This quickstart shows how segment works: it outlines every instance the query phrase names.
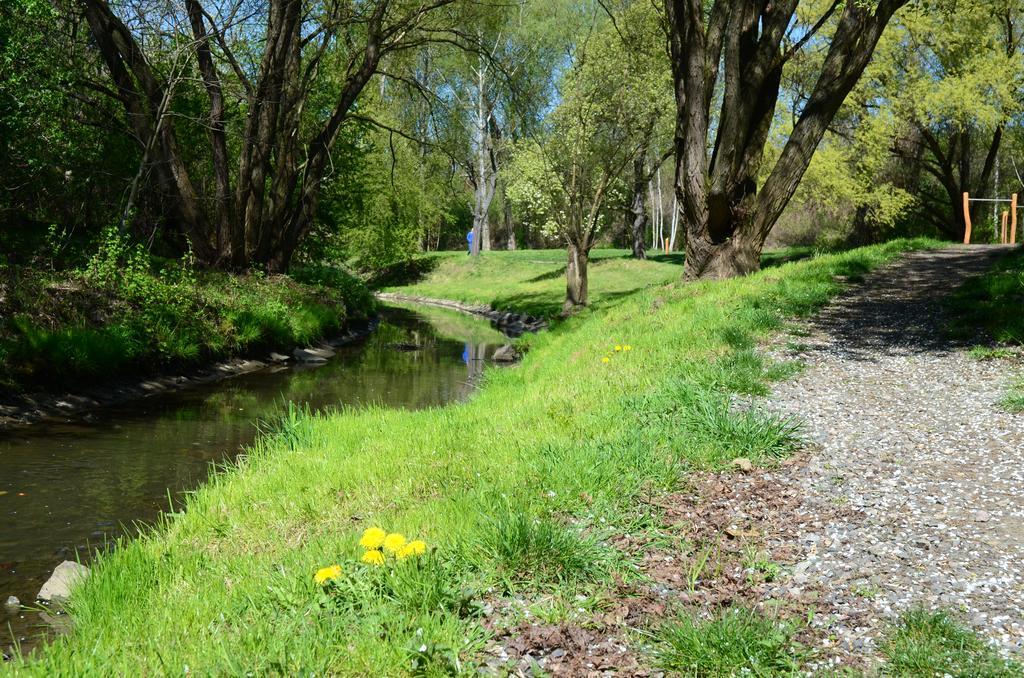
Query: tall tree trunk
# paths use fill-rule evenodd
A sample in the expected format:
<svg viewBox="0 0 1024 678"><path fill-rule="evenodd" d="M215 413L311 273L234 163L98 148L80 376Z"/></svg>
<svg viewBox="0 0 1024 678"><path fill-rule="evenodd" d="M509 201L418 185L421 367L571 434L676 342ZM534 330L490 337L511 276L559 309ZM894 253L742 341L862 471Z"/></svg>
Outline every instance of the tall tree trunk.
<svg viewBox="0 0 1024 678"><path fill-rule="evenodd" d="M678 223L679 211L677 197L674 193L672 204L671 232L669 246L669 251L674 251L675 247Z"/></svg>
<svg viewBox="0 0 1024 678"><path fill-rule="evenodd" d="M511 205L507 196L507 186L505 181L500 181L502 201L503 226L506 239L506 250L511 251L516 250L516 238L514 226L514 222Z"/></svg>
<svg viewBox="0 0 1024 678"><path fill-rule="evenodd" d="M631 231L632 241L632 256L636 259L646 259L645 234L647 223L646 186L645 157L641 155L633 160L632 198L630 211L633 216Z"/></svg>
<svg viewBox="0 0 1024 678"><path fill-rule="evenodd" d="M491 249L491 238L489 218L489 209L495 193L497 176L497 164L490 131L491 110L487 98L487 63L484 56L480 54L477 72L475 123L475 154L473 183L474 187L473 221L474 237L472 250L474 254Z"/></svg>
<svg viewBox="0 0 1024 678"><path fill-rule="evenodd" d="M568 316L580 307L586 306L588 302L588 276L589 248L575 243L569 243L568 247L567 270L567 285L566 296L562 312L563 316Z"/></svg>

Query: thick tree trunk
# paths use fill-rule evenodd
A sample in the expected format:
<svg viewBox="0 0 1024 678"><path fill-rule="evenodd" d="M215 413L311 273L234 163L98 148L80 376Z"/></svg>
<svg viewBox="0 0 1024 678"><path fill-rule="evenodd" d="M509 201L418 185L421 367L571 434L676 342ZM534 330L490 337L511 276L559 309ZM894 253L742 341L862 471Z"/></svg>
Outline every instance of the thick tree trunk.
<svg viewBox="0 0 1024 678"><path fill-rule="evenodd" d="M587 305L588 299L588 275L589 249L570 243L568 247L567 268L567 290L562 312L562 316L569 316L579 308Z"/></svg>
<svg viewBox="0 0 1024 678"><path fill-rule="evenodd" d="M730 225L734 236L722 242L715 242L705 237L688 237L686 241L684 275L686 280L703 279L721 279L750 274L760 269L760 255L764 240L755 233L755 225L749 222Z"/></svg>
<svg viewBox="0 0 1024 678"><path fill-rule="evenodd" d="M821 138L846 97L861 76L890 17L906 0L880 0L876 3L834 3L795 44L787 48L783 42L792 25L799 1L713 0L710 7L696 0L665 0L677 111L675 137L676 189L686 230L686 278L735 276L757 270L759 253L769 232L796 189ZM775 164L758 190L766 141L775 114L783 67L837 10L841 11L814 85ZM722 92L715 126L711 126L710 106ZM717 87L719 68L724 69L724 82Z"/></svg>

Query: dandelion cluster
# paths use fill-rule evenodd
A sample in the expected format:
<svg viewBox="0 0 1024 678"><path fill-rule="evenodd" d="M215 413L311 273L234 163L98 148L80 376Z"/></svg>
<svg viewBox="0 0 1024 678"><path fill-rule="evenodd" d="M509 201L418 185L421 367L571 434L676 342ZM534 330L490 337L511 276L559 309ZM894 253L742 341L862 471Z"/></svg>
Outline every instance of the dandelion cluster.
<svg viewBox="0 0 1024 678"><path fill-rule="evenodd" d="M421 540L407 541L406 537L399 533L388 533L377 527L371 527L364 532L359 542L364 549L364 553L360 560L364 563L376 566L380 566L385 564L389 555L399 560L403 560L409 557L423 555L427 549L426 543Z"/></svg>
<svg viewBox="0 0 1024 678"><path fill-rule="evenodd" d="M610 363L614 354L627 352L632 350L631 345L627 344L618 344L614 346L613 350L608 353L601 358L601 362L604 364Z"/></svg>

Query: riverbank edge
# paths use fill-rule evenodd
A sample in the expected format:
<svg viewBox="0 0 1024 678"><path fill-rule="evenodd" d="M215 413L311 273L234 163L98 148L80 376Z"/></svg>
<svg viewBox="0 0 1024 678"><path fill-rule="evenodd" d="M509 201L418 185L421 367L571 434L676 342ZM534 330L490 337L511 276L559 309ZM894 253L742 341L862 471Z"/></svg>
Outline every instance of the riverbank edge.
<svg viewBox="0 0 1024 678"><path fill-rule="evenodd" d="M527 314L496 310L489 306L481 304L472 304L449 299L443 299L391 292L375 292L374 297L380 301L417 304L437 307L456 311L491 320L495 328L512 337L517 337L527 333L535 332L548 328L548 323L544 320Z"/></svg>
<svg viewBox="0 0 1024 678"><path fill-rule="evenodd" d="M368 319L350 322L343 333L320 341L317 345L283 347L250 349L232 357L186 370L172 370L143 378L130 378L61 394L44 391L15 395L9 403L0 404L0 433L43 422L84 415L94 410L225 380L271 367L299 363L291 354L297 349L336 348L354 342L372 333L380 319L375 315ZM286 356L284 360L274 355Z"/></svg>

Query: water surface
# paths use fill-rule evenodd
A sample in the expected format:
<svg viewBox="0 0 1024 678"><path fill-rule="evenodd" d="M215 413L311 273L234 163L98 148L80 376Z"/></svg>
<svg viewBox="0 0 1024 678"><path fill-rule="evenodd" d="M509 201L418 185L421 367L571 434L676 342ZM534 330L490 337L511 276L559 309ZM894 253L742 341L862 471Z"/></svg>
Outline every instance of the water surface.
<svg viewBox="0 0 1024 678"><path fill-rule="evenodd" d="M28 612L10 613L1 606L10 594L29 604L55 566L65 559L88 561L91 553L113 538L131 532L139 521L146 523L207 477L211 463L230 459L256 436L255 421L274 417L288 400L318 409L373 404L412 409L430 407L466 397L491 354L506 340L486 322L446 310L384 308L380 323L371 335L337 350L337 356L325 364L275 367L209 384L98 411L72 420L42 423L0 434L0 648L37 636L42 626L38 613Z"/></svg>

